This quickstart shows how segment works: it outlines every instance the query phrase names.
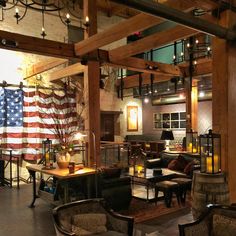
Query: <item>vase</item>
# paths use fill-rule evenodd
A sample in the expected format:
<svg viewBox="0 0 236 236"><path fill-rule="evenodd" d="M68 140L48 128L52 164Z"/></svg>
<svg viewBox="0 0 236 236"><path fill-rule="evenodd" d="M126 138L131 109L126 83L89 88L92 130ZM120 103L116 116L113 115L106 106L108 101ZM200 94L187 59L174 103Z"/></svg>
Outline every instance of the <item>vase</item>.
<svg viewBox="0 0 236 236"><path fill-rule="evenodd" d="M69 164L71 158L69 153L68 152L64 153L66 152L59 152L58 154L57 152L56 158L58 166L60 169L64 169L68 168Z"/></svg>

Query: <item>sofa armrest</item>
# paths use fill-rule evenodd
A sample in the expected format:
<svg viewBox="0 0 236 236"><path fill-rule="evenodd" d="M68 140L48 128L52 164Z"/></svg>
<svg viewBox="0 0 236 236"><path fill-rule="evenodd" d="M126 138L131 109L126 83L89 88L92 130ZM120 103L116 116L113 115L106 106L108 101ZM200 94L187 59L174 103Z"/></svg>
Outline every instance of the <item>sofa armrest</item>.
<svg viewBox="0 0 236 236"><path fill-rule="evenodd" d="M157 168L161 168L162 167L161 163L161 159L159 158L154 158L156 159L152 159L146 160L145 165L146 168L150 169Z"/></svg>

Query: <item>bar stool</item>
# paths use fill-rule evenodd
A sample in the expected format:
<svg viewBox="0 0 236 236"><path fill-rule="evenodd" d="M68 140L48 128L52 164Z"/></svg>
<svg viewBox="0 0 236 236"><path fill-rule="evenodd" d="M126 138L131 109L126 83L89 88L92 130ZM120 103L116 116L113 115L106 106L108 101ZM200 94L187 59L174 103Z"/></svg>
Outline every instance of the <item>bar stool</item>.
<svg viewBox="0 0 236 236"><path fill-rule="evenodd" d="M185 203L187 190L190 189L191 189L192 179L186 178L175 178L170 180L179 184L179 188L181 201L183 203Z"/></svg>
<svg viewBox="0 0 236 236"><path fill-rule="evenodd" d="M166 206L166 207L170 207L171 206L173 191L176 195L176 199L177 197L178 204L180 204L180 199L179 184L176 182L171 181L167 180L166 181L162 181L157 183L155 187L155 199L157 203L158 193L160 191L164 193L164 198Z"/></svg>

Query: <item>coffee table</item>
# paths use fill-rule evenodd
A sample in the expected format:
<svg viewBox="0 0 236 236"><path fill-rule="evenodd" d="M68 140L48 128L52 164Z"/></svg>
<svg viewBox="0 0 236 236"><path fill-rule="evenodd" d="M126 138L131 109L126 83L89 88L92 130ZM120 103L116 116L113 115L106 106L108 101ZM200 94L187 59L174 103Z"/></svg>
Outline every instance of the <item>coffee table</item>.
<svg viewBox="0 0 236 236"><path fill-rule="evenodd" d="M170 170L166 168L162 168L162 174L154 175L153 172L154 169L144 169L144 171L140 173L139 173L135 171L134 173L134 168L130 166L129 171L126 175L130 176L131 178L132 187L135 185L140 185L145 186L146 190L146 200L149 201L149 190L151 189L155 189L155 187L156 183L161 181L168 180L169 180L176 177L177 175L175 171Z"/></svg>

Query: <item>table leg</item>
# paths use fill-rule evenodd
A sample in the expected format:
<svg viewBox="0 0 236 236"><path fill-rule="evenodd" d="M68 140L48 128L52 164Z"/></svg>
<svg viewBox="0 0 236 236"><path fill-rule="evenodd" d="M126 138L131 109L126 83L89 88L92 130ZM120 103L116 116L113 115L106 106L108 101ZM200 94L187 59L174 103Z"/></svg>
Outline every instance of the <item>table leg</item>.
<svg viewBox="0 0 236 236"><path fill-rule="evenodd" d="M36 172L31 170L29 170L29 173L33 180L33 186L32 184L33 188L33 198L31 203L29 207L31 208L35 207L34 203L35 203L36 198L38 198L38 195L36 193Z"/></svg>

